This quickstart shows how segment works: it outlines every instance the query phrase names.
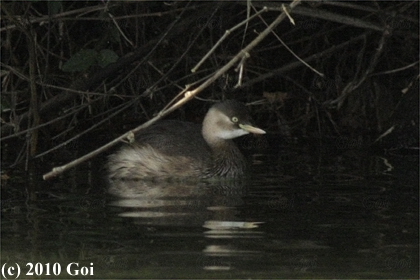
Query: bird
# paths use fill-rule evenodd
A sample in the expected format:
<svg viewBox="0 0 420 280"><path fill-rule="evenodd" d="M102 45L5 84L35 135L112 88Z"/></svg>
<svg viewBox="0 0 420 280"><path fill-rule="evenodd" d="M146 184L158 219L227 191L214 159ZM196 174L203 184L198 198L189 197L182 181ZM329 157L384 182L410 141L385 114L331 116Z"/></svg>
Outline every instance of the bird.
<svg viewBox="0 0 420 280"><path fill-rule="evenodd" d="M168 120L160 121L135 134L135 140L122 146L119 150L109 156L107 164L108 178L112 180L167 180L178 179L183 180L187 179L236 178L243 177L247 171L247 163L243 155L232 139L251 133L256 134L266 134L264 130L252 125L252 120L245 105L235 100L228 100L214 104L208 111L201 125L193 123L174 120Z"/></svg>

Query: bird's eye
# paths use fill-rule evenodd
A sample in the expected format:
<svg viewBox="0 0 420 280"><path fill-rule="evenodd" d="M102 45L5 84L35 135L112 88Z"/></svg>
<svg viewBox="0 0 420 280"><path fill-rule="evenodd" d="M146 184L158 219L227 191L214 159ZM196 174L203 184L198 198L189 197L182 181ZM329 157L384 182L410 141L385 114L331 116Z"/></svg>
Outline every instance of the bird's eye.
<svg viewBox="0 0 420 280"><path fill-rule="evenodd" d="M238 122L238 118L236 117L232 117L231 121L232 119L232 122L237 123Z"/></svg>

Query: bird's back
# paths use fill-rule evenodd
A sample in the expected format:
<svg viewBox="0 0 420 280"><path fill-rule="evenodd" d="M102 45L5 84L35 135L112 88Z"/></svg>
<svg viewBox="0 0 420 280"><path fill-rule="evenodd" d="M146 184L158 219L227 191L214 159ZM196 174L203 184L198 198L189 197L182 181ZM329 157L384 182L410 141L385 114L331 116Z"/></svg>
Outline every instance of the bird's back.
<svg viewBox="0 0 420 280"><path fill-rule="evenodd" d="M168 120L159 122L147 128L136 135L136 144L141 146L142 145L147 144L153 147L163 153L170 156L185 156L200 159L208 158L211 153L210 148L204 139L201 132L201 125L196 124L189 122L185 122L173 120Z"/></svg>
<svg viewBox="0 0 420 280"><path fill-rule="evenodd" d="M172 121L161 121L141 131L136 135L134 143L124 146L116 153L110 156L108 164L109 178L137 179L158 178L181 177L200 177L208 166L211 160L211 149L205 141L201 133L201 126L190 122Z"/></svg>

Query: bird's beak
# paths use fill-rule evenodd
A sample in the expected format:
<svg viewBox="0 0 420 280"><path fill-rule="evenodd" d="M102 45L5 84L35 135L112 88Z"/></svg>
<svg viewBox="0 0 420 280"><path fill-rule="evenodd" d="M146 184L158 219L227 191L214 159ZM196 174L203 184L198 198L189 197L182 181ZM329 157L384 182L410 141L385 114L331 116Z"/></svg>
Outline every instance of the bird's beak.
<svg viewBox="0 0 420 280"><path fill-rule="evenodd" d="M239 124L239 127L244 130L250 133L259 134L265 134L267 133L263 130L259 128L246 124Z"/></svg>

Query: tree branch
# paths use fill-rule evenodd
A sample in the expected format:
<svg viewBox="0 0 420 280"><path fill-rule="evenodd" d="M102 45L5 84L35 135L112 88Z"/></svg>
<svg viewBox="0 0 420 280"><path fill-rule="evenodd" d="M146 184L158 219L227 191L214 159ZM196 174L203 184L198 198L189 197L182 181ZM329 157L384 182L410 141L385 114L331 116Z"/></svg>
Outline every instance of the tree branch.
<svg viewBox="0 0 420 280"><path fill-rule="evenodd" d="M256 46L282 21L287 17L285 12L282 12L273 22L250 43L226 64L216 72L208 79L195 89L190 91L186 91L183 95L183 98L167 109L160 111L158 115L136 128L124 134L101 147L65 165L53 168L52 171L43 175L43 179L47 180L58 175L67 170L97 155L110 148L124 139L130 137L137 132L149 126L158 120L182 106L211 84L218 78L225 73L238 62ZM301 0L294 0L289 6L289 10L291 10L301 2Z"/></svg>

